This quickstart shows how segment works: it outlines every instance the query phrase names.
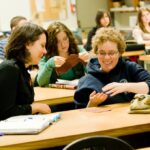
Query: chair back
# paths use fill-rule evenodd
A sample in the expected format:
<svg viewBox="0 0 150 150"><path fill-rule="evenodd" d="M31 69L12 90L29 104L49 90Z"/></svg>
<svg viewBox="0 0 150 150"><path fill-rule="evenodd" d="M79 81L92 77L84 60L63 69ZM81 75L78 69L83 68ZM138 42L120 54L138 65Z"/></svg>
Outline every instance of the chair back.
<svg viewBox="0 0 150 150"><path fill-rule="evenodd" d="M134 150L128 143L118 138L107 136L92 136L90 137L82 138L74 141L69 144L62 149L64 150Z"/></svg>
<svg viewBox="0 0 150 150"><path fill-rule="evenodd" d="M126 51L139 51L144 50L145 52L145 45L143 44L127 44Z"/></svg>

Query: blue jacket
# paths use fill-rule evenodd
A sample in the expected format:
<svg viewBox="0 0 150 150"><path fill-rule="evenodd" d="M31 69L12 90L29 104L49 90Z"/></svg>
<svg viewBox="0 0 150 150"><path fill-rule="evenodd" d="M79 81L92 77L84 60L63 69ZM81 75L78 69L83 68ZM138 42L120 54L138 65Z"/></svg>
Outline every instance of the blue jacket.
<svg viewBox="0 0 150 150"><path fill-rule="evenodd" d="M112 82L143 82L143 81L147 83L150 88L150 75L143 67L138 64L134 62L128 61L126 61L121 58L120 58L116 67L108 73L106 73L101 70L100 69L100 65L97 58L92 58L88 64L87 67L87 75L86 75L79 80L78 88L77 89L74 96L75 102L75 103L77 106L77 108L86 107L87 104L89 100L89 95L95 90L96 92L100 92L102 91L102 87ZM112 97L108 97L108 99L100 105L117 103L130 101L134 96L136 94L132 93L126 93L121 93L117 95Z"/></svg>

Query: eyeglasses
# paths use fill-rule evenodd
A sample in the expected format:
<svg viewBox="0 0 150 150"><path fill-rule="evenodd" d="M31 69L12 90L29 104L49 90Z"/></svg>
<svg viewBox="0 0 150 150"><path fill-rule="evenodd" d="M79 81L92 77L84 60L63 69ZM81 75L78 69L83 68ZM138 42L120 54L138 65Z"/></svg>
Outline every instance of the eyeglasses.
<svg viewBox="0 0 150 150"><path fill-rule="evenodd" d="M101 57L105 57L107 55L111 57L112 57L119 53L118 51L111 51L107 53L105 51L99 50L98 53Z"/></svg>

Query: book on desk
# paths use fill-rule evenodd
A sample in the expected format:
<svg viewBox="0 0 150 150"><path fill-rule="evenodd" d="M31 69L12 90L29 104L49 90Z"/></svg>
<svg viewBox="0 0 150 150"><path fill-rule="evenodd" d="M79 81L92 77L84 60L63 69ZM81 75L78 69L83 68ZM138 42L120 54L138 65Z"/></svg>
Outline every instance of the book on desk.
<svg viewBox="0 0 150 150"><path fill-rule="evenodd" d="M42 131L54 122L56 122L59 118L60 120L60 114L58 113L54 114L45 114L29 115L23 115L11 117L5 120L1 121L0 122L0 132L1 136L3 134L36 134L41 132Z"/></svg>
<svg viewBox="0 0 150 150"><path fill-rule="evenodd" d="M49 84L49 87L54 88L68 89L72 89L73 90L77 88L78 83L79 79L71 80L72 81L68 80L59 79L55 82L57 83Z"/></svg>

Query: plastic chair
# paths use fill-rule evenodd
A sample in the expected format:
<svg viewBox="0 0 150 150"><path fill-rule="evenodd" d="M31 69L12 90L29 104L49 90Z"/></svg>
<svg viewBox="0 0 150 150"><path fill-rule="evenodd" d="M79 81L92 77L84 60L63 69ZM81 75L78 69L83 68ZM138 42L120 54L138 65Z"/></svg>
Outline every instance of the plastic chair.
<svg viewBox="0 0 150 150"><path fill-rule="evenodd" d="M133 150L135 149L131 147L133 146L131 146L126 142L118 138L116 138L108 136L92 136L90 137L82 138L74 141L69 144L62 149L65 150Z"/></svg>

